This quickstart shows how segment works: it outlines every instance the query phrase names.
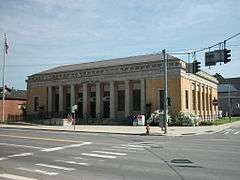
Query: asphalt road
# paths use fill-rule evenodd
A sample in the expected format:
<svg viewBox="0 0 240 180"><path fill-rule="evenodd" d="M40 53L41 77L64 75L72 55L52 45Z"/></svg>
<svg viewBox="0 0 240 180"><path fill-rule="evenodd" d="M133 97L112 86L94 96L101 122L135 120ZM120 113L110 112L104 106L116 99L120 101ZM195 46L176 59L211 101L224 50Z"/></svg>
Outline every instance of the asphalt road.
<svg viewBox="0 0 240 180"><path fill-rule="evenodd" d="M208 179L215 180L223 179L229 180L234 179L239 180L240 174L240 127L233 127L215 134L209 135L176 137L154 136L121 135L89 133L78 133L15 129L0 129L0 179L33 180L58 180L62 179L67 180L104 180L109 179L113 180L124 179L134 179L139 180L143 179L170 180L195 180L200 179L204 180Z"/></svg>

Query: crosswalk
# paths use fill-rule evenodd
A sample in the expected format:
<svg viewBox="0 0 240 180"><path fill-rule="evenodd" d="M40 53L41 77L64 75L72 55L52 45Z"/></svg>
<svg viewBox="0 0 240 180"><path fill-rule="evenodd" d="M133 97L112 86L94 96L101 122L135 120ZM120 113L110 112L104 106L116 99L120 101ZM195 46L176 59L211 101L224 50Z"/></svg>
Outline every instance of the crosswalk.
<svg viewBox="0 0 240 180"><path fill-rule="evenodd" d="M14 173L0 173L0 179L25 180L38 180L39 177L47 176L52 177L56 176L60 179L58 176L64 175L67 172L71 173L77 170L77 169L92 166L96 166L96 163L99 159L99 162L104 161L114 161L118 158L123 158L121 157L127 156L131 153L142 152L148 147L148 145L144 145L132 143L133 144L127 144L113 145L107 148L103 147L96 149L92 149L91 151L85 152L84 151L80 152L78 157L69 157L54 159L48 162L39 162L28 165L21 167L17 166L13 168L15 169ZM23 153L14 155L14 157L25 157L31 155L30 153ZM55 151L58 147L56 148L51 148L44 152L49 152ZM27 177L31 175L33 177ZM47 177L43 179L48 179ZM24 175L27 174L27 176ZM5 160L7 159L2 159Z"/></svg>
<svg viewBox="0 0 240 180"><path fill-rule="evenodd" d="M228 128L224 130L219 132L220 134L227 135L240 135L240 129L234 129Z"/></svg>

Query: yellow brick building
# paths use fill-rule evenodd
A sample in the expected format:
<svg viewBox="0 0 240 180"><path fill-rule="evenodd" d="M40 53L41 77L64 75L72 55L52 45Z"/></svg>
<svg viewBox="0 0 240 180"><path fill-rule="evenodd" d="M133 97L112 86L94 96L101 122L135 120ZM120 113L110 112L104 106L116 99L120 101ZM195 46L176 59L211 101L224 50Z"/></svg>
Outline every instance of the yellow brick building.
<svg viewBox="0 0 240 180"><path fill-rule="evenodd" d="M148 114L158 109L163 110L163 60L161 54L151 54L101 61L63 66L58 67L51 69L29 76L27 80L27 94L28 114L48 113L56 117L65 117L70 112L73 105L77 105L77 109L76 114L79 119L126 119L129 115L144 114ZM174 113L182 111L195 114L202 118L210 118L217 113L217 107L212 105L213 99L217 99L217 87L218 81L213 76L201 71L196 74L186 73L186 62L167 54L168 62L168 92L170 103L169 109L170 113Z"/></svg>

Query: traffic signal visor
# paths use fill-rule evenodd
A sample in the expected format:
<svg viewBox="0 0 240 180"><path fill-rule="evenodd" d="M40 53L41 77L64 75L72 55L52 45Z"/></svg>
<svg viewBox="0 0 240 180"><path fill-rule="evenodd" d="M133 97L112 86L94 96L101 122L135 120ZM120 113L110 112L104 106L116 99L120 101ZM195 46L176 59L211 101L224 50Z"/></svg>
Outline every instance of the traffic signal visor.
<svg viewBox="0 0 240 180"><path fill-rule="evenodd" d="M226 49L224 49L224 64L225 64L231 61L230 56L231 58L231 53L230 55L231 51L232 50Z"/></svg>

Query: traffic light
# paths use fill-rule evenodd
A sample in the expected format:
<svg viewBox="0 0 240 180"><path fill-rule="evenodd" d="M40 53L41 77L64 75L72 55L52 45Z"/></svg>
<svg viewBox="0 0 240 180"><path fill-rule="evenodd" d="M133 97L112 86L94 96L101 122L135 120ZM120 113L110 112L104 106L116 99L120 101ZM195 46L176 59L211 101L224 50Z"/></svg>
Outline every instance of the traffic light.
<svg viewBox="0 0 240 180"><path fill-rule="evenodd" d="M194 74L200 71L200 69L201 65L200 67L201 62L199 62L195 60L194 60L192 64L194 66L192 66L193 68L193 72Z"/></svg>
<svg viewBox="0 0 240 180"><path fill-rule="evenodd" d="M225 64L231 61L230 56L231 58L231 53L230 55L231 50L225 48L224 51L224 64Z"/></svg>

